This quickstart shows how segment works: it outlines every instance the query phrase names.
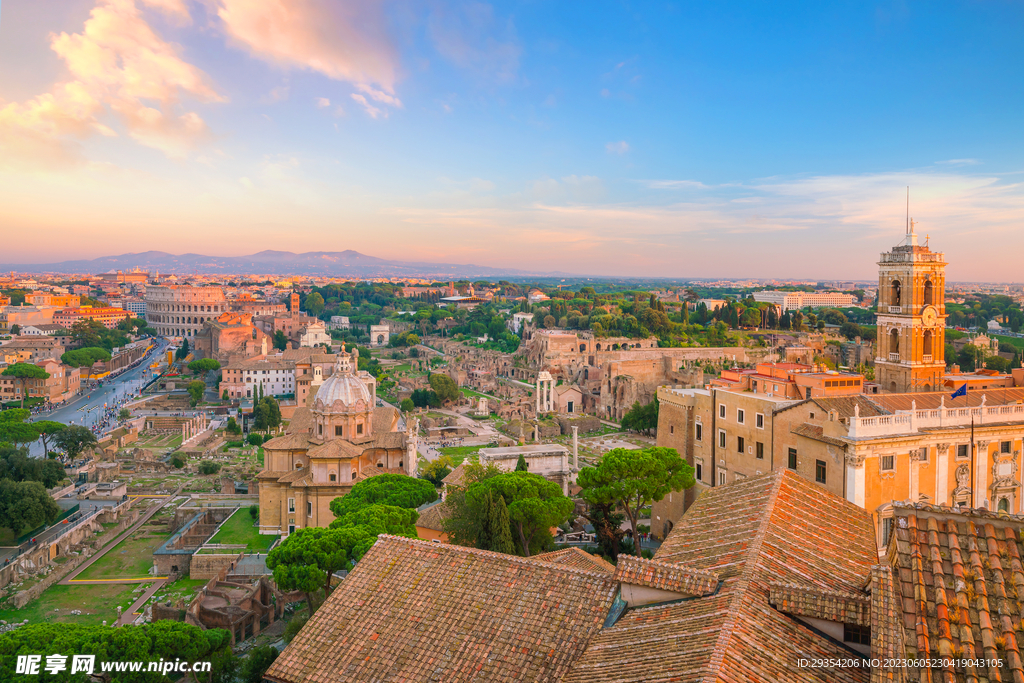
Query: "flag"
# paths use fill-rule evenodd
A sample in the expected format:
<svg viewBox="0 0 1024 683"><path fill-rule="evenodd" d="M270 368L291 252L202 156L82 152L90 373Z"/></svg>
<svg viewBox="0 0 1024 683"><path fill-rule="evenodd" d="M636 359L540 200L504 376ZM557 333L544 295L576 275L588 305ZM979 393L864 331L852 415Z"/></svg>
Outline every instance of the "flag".
<svg viewBox="0 0 1024 683"><path fill-rule="evenodd" d="M967 396L967 383L964 383L961 387L956 390L952 395L952 400L960 396Z"/></svg>

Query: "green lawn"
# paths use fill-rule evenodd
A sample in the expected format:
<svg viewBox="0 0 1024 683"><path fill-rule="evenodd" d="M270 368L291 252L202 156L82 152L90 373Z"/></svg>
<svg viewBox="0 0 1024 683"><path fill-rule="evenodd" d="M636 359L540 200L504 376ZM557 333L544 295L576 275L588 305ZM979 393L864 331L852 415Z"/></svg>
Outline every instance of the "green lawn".
<svg viewBox="0 0 1024 683"><path fill-rule="evenodd" d="M141 595L149 584L143 584L141 591L135 592L139 584L105 584L103 585L55 585L48 589L38 598L20 610L10 609L0 610L0 620L11 622L18 622L28 619L30 624L45 623L69 623L91 625L100 625L104 619L112 626L118 616L116 610L119 605L124 611ZM82 610L82 615L71 615L70 610Z"/></svg>
<svg viewBox="0 0 1024 683"><path fill-rule="evenodd" d="M490 447L484 443L484 445L468 446L444 447L436 449L444 455L450 456L454 465L458 465L468 458L474 460L478 460L478 453L480 449Z"/></svg>
<svg viewBox="0 0 1024 683"><path fill-rule="evenodd" d="M253 524L248 508L239 508L224 524L208 543L215 544L245 544L248 550L254 552L265 552L277 537L272 535L260 535L258 527Z"/></svg>
<svg viewBox="0 0 1024 683"><path fill-rule="evenodd" d="M153 564L153 552L170 536L162 534L150 537L133 535L122 541L76 578L86 580L117 578L138 578L147 576Z"/></svg>
<svg viewBox="0 0 1024 683"><path fill-rule="evenodd" d="M469 396L492 399L496 397L485 394L476 391L465 387L460 388L460 390L464 395Z"/></svg>

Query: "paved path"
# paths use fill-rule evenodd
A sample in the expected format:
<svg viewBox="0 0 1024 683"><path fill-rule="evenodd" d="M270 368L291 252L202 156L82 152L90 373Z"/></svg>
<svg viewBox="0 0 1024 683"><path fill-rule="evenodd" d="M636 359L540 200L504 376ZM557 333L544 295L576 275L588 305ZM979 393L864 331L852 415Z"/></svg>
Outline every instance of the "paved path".
<svg viewBox="0 0 1024 683"><path fill-rule="evenodd" d="M168 577L157 577L162 578L142 594L127 610L123 612L120 618L115 625L120 626L128 625L133 623L137 617L141 615L146 602L161 588L167 583Z"/></svg>
<svg viewBox="0 0 1024 683"><path fill-rule="evenodd" d="M98 553L90 558L78 568L58 583L62 585L73 585L74 579L122 541L132 535L154 516L165 505L161 503L152 507L152 509L140 518L133 526L126 530ZM136 577L122 581L126 583L138 583ZM171 496L177 496L185 485L181 485ZM102 581L102 583L117 583L117 580ZM82 581L77 583L86 583Z"/></svg>

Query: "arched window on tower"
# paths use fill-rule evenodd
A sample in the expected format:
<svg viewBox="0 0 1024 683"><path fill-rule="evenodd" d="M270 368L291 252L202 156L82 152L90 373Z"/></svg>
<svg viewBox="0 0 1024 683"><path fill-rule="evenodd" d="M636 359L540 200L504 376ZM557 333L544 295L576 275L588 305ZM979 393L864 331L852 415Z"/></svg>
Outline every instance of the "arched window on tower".
<svg viewBox="0 0 1024 683"><path fill-rule="evenodd" d="M896 328L892 328L889 334L889 360L900 361L900 341L899 330Z"/></svg>
<svg viewBox="0 0 1024 683"><path fill-rule="evenodd" d="M932 281L928 280L925 284L924 289L924 299L923 304L927 306L928 305L933 305L934 303L933 297L934 293L934 289Z"/></svg>
<svg viewBox="0 0 1024 683"><path fill-rule="evenodd" d="M927 357L926 360L930 360L933 353L933 335L931 330L926 330L924 334L923 343L923 355Z"/></svg>
<svg viewBox="0 0 1024 683"><path fill-rule="evenodd" d="M891 284L891 305L896 306L901 306L901 282L898 280L893 280Z"/></svg>

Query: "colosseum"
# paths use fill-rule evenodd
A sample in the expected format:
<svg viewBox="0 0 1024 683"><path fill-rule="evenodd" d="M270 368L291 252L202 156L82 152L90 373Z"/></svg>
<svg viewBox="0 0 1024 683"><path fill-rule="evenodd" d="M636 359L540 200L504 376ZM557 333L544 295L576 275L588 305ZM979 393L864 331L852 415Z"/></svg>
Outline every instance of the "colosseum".
<svg viewBox="0 0 1024 683"><path fill-rule="evenodd" d="M146 316L149 326L157 330L159 335L167 337L192 337L202 329L206 320L216 317L230 309L221 287L199 287L184 285L150 286L146 293L147 310Z"/></svg>

